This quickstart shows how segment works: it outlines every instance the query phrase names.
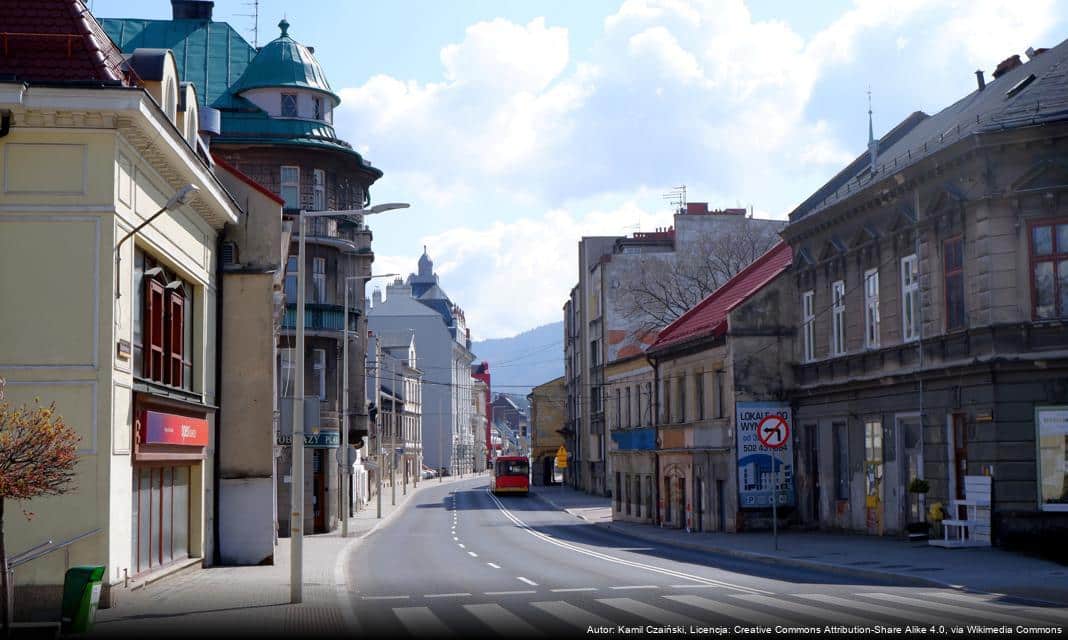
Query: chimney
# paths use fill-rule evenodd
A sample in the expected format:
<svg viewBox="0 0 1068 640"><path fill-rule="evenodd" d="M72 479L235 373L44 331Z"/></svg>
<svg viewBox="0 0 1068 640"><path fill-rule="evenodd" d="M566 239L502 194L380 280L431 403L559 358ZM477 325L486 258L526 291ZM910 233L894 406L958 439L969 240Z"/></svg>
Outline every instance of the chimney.
<svg viewBox="0 0 1068 640"><path fill-rule="evenodd" d="M687 202L686 207L685 214L690 215L694 215L707 214L709 211L707 202Z"/></svg>
<svg viewBox="0 0 1068 640"><path fill-rule="evenodd" d="M1023 64L1019 55L1013 55L999 63L992 75L995 79L1016 68Z"/></svg>
<svg viewBox="0 0 1068 640"><path fill-rule="evenodd" d="M211 21L214 2L209 0L171 0L172 8L172 15L174 20L192 20Z"/></svg>
<svg viewBox="0 0 1068 640"><path fill-rule="evenodd" d="M984 90L986 85L984 76L984 72L981 70L976 70L975 73L977 81L978 89L980 91Z"/></svg>

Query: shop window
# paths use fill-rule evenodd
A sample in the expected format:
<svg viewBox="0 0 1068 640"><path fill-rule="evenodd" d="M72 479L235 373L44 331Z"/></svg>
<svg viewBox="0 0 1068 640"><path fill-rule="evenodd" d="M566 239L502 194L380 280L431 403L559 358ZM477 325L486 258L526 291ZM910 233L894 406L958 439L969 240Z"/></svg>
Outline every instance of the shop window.
<svg viewBox="0 0 1068 640"><path fill-rule="evenodd" d="M912 341L919 338L919 285L917 256L913 254L901 259L902 322L902 331L903 341Z"/></svg>
<svg viewBox="0 0 1068 640"><path fill-rule="evenodd" d="M1031 225L1030 244L1032 301L1033 319L1040 320L1068 317L1068 223L1056 224L1047 223Z"/></svg>
<svg viewBox="0 0 1068 640"><path fill-rule="evenodd" d="M280 115L283 117L298 117L298 102L297 95L293 93L282 93L280 96Z"/></svg>
<svg viewBox="0 0 1068 640"><path fill-rule="evenodd" d="M282 166L280 169L280 195L284 201L284 207L287 209L301 209L300 196L300 168L297 166Z"/></svg>
<svg viewBox="0 0 1068 640"><path fill-rule="evenodd" d="M865 346L869 349L878 348L880 339L879 296L879 275L877 269L872 269L865 272L864 276L865 288Z"/></svg>
<svg viewBox="0 0 1068 640"><path fill-rule="evenodd" d="M193 288L150 257L138 251L135 258L135 276L140 282L135 283L136 293L133 330L135 345L136 364L135 374L139 377L159 383L188 390L193 390L192 356L193 346Z"/></svg>
<svg viewBox="0 0 1068 640"><path fill-rule="evenodd" d="M153 570L189 556L190 508L190 466L140 466L133 469L132 532L132 563L135 574Z"/></svg>
<svg viewBox="0 0 1068 640"><path fill-rule="evenodd" d="M831 353L835 356L841 355L845 353L845 286L844 281L839 280L832 283L831 291L832 303Z"/></svg>
<svg viewBox="0 0 1068 640"><path fill-rule="evenodd" d="M814 310L814 291L807 291L802 296L801 307L802 305L802 323L803 351L802 358L805 363L814 360L814 321L815 317Z"/></svg>
<svg viewBox="0 0 1068 640"><path fill-rule="evenodd" d="M1039 501L1041 509L1045 511L1068 511L1068 405L1052 407L1040 407L1036 409L1037 438L1039 442L1038 450L1038 477L1040 485Z"/></svg>
<svg viewBox="0 0 1068 640"><path fill-rule="evenodd" d="M884 461L883 442L883 430L881 420L874 418L865 421L866 496L880 496L880 490L883 474Z"/></svg>
<svg viewBox="0 0 1068 640"><path fill-rule="evenodd" d="M965 323L965 310L963 272L963 244L961 236L953 239L946 240L943 247L945 299L945 306L946 312L945 327L947 331L963 328Z"/></svg>

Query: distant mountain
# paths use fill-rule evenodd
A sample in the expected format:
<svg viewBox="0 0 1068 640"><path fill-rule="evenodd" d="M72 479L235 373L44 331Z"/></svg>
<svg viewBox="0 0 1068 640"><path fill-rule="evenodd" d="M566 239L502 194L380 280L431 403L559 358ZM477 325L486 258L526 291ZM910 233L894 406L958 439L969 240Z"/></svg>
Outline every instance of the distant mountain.
<svg viewBox="0 0 1068 640"><path fill-rule="evenodd" d="M476 355L476 362L484 360L489 363L492 391L525 396L533 387L549 381L564 374L563 333L563 321L537 327L509 338L476 341L472 345L472 350Z"/></svg>

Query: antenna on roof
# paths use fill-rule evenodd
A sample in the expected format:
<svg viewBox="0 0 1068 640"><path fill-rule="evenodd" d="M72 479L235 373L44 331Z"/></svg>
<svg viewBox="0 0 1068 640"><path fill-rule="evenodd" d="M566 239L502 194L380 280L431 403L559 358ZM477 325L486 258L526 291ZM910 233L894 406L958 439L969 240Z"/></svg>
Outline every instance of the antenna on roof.
<svg viewBox="0 0 1068 640"><path fill-rule="evenodd" d="M871 90L870 89L870 84L867 92L868 98L869 134L868 147L871 173L874 173L876 164L876 159L878 151L878 143L875 139L873 133Z"/></svg>
<svg viewBox="0 0 1068 640"><path fill-rule="evenodd" d="M684 213L687 205L686 189L686 185L680 185L675 187L669 192L662 195L663 199L669 200L669 203L675 206L675 212L680 214Z"/></svg>
<svg viewBox="0 0 1068 640"><path fill-rule="evenodd" d="M253 33L253 47L258 49L258 29L259 7L259 0L250 0L243 3L246 6L252 6L252 13L248 14L235 14L239 17L248 17L253 19L252 31Z"/></svg>

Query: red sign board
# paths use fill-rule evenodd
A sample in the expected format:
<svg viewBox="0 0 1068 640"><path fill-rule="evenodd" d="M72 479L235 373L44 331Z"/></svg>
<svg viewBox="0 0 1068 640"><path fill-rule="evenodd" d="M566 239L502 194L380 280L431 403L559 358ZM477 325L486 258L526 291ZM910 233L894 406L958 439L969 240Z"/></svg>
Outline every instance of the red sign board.
<svg viewBox="0 0 1068 640"><path fill-rule="evenodd" d="M140 435L142 444L164 444L194 446L208 446L208 422L203 419L152 411L145 411L141 413Z"/></svg>

